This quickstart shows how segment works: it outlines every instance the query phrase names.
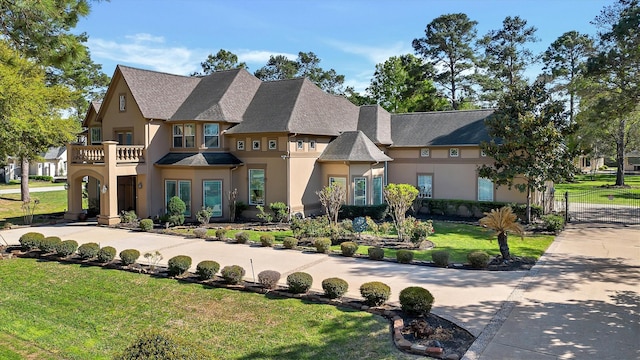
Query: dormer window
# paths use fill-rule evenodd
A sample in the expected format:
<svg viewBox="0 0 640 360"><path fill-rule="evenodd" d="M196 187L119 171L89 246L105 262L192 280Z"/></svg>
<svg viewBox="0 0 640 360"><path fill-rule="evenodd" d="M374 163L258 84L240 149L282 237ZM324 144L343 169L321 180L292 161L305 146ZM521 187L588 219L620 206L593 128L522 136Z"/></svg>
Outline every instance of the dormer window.
<svg viewBox="0 0 640 360"><path fill-rule="evenodd" d="M119 97L119 111L122 112L126 111L126 98L125 94L120 94Z"/></svg>

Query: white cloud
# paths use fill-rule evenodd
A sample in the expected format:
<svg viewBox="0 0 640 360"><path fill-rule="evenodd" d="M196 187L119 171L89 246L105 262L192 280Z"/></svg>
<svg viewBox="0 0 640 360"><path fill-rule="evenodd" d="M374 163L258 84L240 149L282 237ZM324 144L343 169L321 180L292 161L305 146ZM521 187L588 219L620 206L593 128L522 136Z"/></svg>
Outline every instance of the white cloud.
<svg viewBox="0 0 640 360"><path fill-rule="evenodd" d="M132 40L137 43L137 42L150 41L148 42L164 43L165 41L164 37L160 36L153 36L152 34L144 33L137 33L139 34L130 35L126 35L125 38L128 39Z"/></svg>
<svg viewBox="0 0 640 360"><path fill-rule="evenodd" d="M325 41L326 43L344 52L361 56L365 58L374 64L382 63L392 56L397 56L409 53L413 53L413 49L409 46L407 46L406 42L399 41L392 44L373 46L351 43L330 39Z"/></svg>
<svg viewBox="0 0 640 360"><path fill-rule="evenodd" d="M280 52L273 52L262 50L256 50L240 49L242 50L232 51L237 55L240 62L255 63L260 64L261 67L266 64L269 59L271 55L284 55L287 59L294 60L297 58L297 54L293 54Z"/></svg>

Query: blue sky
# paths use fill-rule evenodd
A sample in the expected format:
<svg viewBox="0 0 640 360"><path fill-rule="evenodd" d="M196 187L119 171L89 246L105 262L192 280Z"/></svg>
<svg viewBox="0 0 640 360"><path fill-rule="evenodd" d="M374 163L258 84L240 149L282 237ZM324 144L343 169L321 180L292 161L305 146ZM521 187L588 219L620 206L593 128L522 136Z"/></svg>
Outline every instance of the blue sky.
<svg viewBox="0 0 640 360"><path fill-rule="evenodd" d="M332 68L346 77L345 83L362 92L367 87L377 64L392 56L413 53L411 43L414 38L423 37L426 24L442 14L462 12L477 22L478 35L482 36L492 29L499 29L505 16L519 16L538 29L537 36L540 41L529 46L536 53L541 53L558 37L567 31L576 30L582 33L595 34L595 27L590 23L603 7L612 4L614 0L399 0L394 1L372 0L325 0L321 1L283 0L240 0L232 1L210 0L113 0L92 3L91 14L80 21L75 31L88 33L88 45L94 61L102 65L105 73L112 75L117 64L184 75L201 70L199 65L208 55L222 49L228 50L238 55L240 60L247 63L251 73L264 65L271 54L282 54L295 58L299 51L314 52L321 60L320 66L326 69ZM533 76L539 72L539 66L528 71Z"/></svg>

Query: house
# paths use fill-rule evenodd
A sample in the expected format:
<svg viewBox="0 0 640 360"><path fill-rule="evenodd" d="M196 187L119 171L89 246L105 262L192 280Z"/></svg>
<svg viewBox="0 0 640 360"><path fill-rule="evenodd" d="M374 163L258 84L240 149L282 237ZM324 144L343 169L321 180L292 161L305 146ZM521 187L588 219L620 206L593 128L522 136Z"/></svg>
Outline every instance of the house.
<svg viewBox="0 0 640 360"><path fill-rule="evenodd" d="M624 168L626 173L635 174L639 172L640 172L640 151L630 151L625 155L624 162Z"/></svg>
<svg viewBox="0 0 640 360"><path fill-rule="evenodd" d="M229 194L237 188L237 200L249 205L246 216L256 215L256 206L279 202L287 203L292 214L319 214L323 211L316 192L332 182L346 186L348 203L363 205L383 203L382 190L387 183L409 183L420 187L422 197L494 201L525 202L525 195L505 187L496 189L488 179L478 178L477 165L491 162L480 150L479 142L489 139L483 120L494 111L480 110L400 114L390 114L378 105L355 106L343 97L327 94L305 78L263 82L243 69L223 71L202 77L187 77L118 65L102 103L92 103L83 122L87 130L87 144L68 144L68 218L75 219L82 211L82 178L89 177L87 189L90 197L99 209L98 223L117 224L122 210L135 210L141 218L164 215L168 200L176 195L187 204L186 217L192 218L203 205L214 209L213 219L229 219Z"/></svg>
<svg viewBox="0 0 640 360"><path fill-rule="evenodd" d="M29 175L42 176L50 176L54 178L62 178L66 177L67 163L67 155L65 146L61 146L59 147L52 147L47 150L47 152L40 154L40 158L32 161L29 164ZM19 159L12 157L8 157L6 166L4 168L4 182L8 183L11 180L20 179L21 175L21 164Z"/></svg>

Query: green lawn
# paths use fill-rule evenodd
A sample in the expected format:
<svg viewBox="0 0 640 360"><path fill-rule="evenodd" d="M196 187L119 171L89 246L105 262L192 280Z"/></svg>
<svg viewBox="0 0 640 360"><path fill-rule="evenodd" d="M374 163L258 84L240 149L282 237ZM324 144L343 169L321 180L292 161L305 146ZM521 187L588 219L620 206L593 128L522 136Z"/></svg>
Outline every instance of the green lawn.
<svg viewBox="0 0 640 360"><path fill-rule="evenodd" d="M32 188L39 187L60 186L64 186L64 183L55 183L48 181L42 181L30 180L29 183L29 187ZM20 189L21 185L22 184L10 184L0 183L0 190L9 189Z"/></svg>
<svg viewBox="0 0 640 360"><path fill-rule="evenodd" d="M400 359L409 358L396 350L391 341L388 320L365 312L340 309L327 305L311 304L301 300L273 298L263 295L223 289L217 289L121 271L29 259L16 259L0 262L0 359L109 359L129 345L140 334L156 329L168 332L180 339L204 348L215 359Z"/></svg>
<svg viewBox="0 0 640 360"><path fill-rule="evenodd" d="M37 199L39 200L39 204L35 207L35 214L48 214L64 212L67 208L67 190L60 190L62 191L38 192L31 193L32 200ZM22 224L23 222L22 215L23 217L22 202L20 199L20 194L5 194L0 196L0 222L10 222L14 224Z"/></svg>
<svg viewBox="0 0 640 360"><path fill-rule="evenodd" d="M588 202L602 204L628 205L630 196L634 199L640 199L640 176L634 175L629 175L625 176L625 184L631 187L627 189L607 189L607 191L598 192L597 196L581 196L590 191L602 189L606 189L607 185L611 186L615 184L615 175L607 174L597 174L593 175L580 175L576 176L575 182L555 184L556 196L563 199L565 192L569 192L572 201L579 202Z"/></svg>

